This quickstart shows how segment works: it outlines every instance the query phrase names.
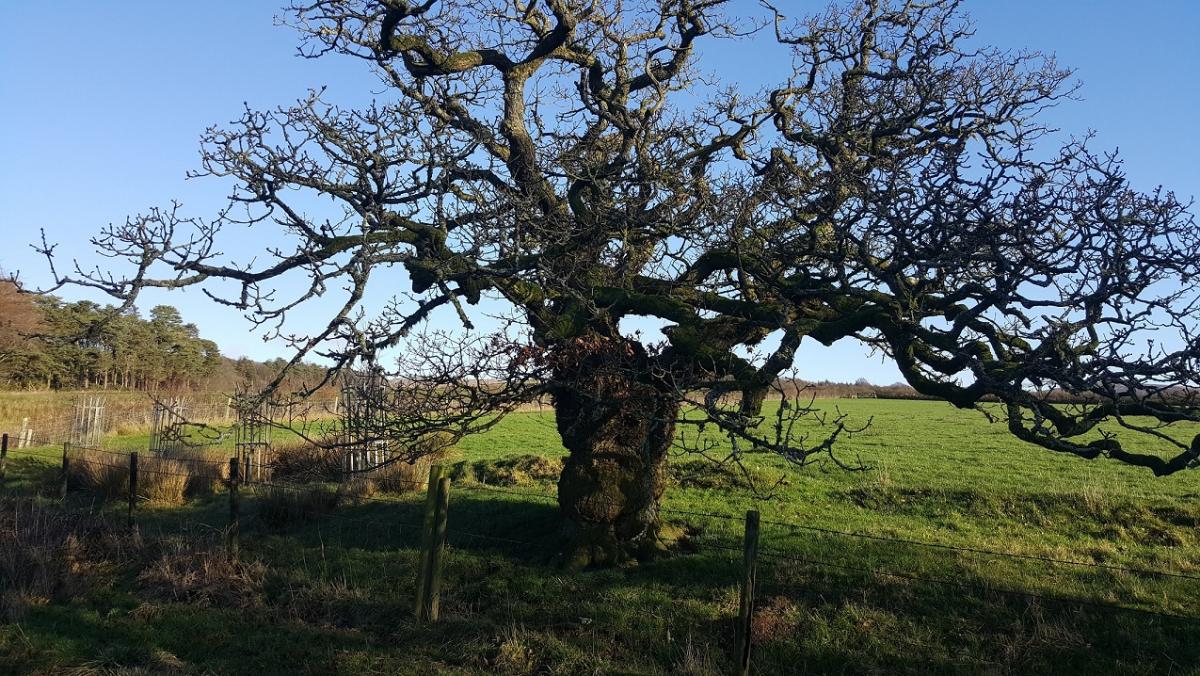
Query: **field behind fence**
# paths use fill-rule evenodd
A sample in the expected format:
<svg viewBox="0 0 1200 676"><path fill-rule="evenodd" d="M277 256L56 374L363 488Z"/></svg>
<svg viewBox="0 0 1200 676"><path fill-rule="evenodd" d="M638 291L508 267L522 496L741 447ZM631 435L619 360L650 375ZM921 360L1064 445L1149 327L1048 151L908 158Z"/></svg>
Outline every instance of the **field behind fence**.
<svg viewBox="0 0 1200 676"><path fill-rule="evenodd" d="M0 433L8 434L14 448L57 444L67 441L81 444L81 427L89 434L84 445L116 445L131 449L148 440L163 406L176 408L181 419L194 426L215 426L228 433L221 441L233 438L233 425L240 419L236 395L210 392L175 393L109 392L84 391L74 392L0 392ZM300 420L318 422L337 417L339 402L336 396L289 406L281 404L272 408L273 421L286 427L294 423L300 428Z"/></svg>
<svg viewBox="0 0 1200 676"><path fill-rule="evenodd" d="M10 392L0 394L0 432L7 433L15 440L20 438L25 430L41 444L50 444L71 439L81 407L93 407L98 401L103 412L100 421L101 436L124 436L148 432L154 421L154 396L139 392L107 392L81 391L68 393L52 392ZM186 399L190 418L196 422L231 423L236 416L230 395L217 393L196 393L185 395L162 395L161 399Z"/></svg>

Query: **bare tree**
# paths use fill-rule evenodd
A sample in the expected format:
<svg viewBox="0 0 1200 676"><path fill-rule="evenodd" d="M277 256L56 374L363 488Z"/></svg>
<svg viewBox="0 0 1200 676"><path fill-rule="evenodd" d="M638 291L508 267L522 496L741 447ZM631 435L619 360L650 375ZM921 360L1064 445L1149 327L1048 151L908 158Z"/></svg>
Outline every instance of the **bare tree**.
<svg viewBox="0 0 1200 676"><path fill-rule="evenodd" d="M348 110L329 104L316 91L292 107L246 112L239 123L204 135L202 175L222 177L236 185L230 208L210 220L183 219L175 209L154 211L102 232L97 247L135 266L128 276L77 271L59 280L98 287L130 303L140 288L202 286L217 301L242 309L260 325L277 325L318 296L340 292L345 299L320 332L290 337L298 360L319 353L339 368L402 344L435 310L451 309L468 329L484 295L504 298L524 330L493 337L425 338L407 346L398 385L412 392L392 431L418 438L432 428L460 433L481 429L523 401L550 396L568 458L559 486L561 508L574 526L580 561L609 562L637 554L654 540L666 458L680 425L716 427L740 448L768 449L804 464L854 430L843 417L830 417L821 438L805 442L795 418L815 411L793 403L763 408L805 339L827 344L854 336L890 354L916 390L1006 420L1014 435L1047 448L1088 458L1103 456L1168 474L1197 464L1200 439L1180 440L1165 426L1197 419L1196 289L1199 233L1186 205L1167 192L1140 193L1129 187L1118 160L1077 138L1054 150L1040 113L1074 91L1070 73L1044 55L968 47L971 29L954 0L865 0L794 23L766 4L753 16L736 16L727 0L296 0L290 9L306 55L359 58L381 78L387 93L367 108ZM791 64L788 80L761 94L703 73L701 45L744 36L774 45ZM268 230L271 246L248 263L222 254L222 234L235 226ZM360 311L365 293L402 268L413 289L370 317ZM1131 451L1109 434L1084 442L1105 421L1151 437L1159 450ZM653 345L621 330L621 320L635 315L663 321L666 341ZM333 217L311 216L306 193L341 206ZM1048 395L1065 390L1086 404L1052 406ZM298 294L284 298L286 278L307 280Z"/></svg>

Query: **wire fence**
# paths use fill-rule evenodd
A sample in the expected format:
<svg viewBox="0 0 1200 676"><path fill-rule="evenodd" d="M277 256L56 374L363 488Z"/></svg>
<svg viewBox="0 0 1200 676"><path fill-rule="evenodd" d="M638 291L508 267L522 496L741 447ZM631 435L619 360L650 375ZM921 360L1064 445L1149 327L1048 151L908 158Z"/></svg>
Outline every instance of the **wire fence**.
<svg viewBox="0 0 1200 676"><path fill-rule="evenodd" d="M130 504L130 522L166 534L228 535L231 528L239 530L242 539L250 543L257 537L316 537L323 542L331 535L352 546L418 548L428 527L420 502L404 496L381 496L357 491L351 483L245 479L225 461L198 458L182 461L145 456L137 466L137 479L127 483L143 486L157 477L195 478L203 470L218 482L217 495L194 502L213 511L206 519L187 518L171 520L156 512L152 518L136 514L135 505L153 497L139 488ZM906 570L898 548L1014 562L1021 565L1100 571L1141 581L1170 580L1183 584L1200 583L1200 575L1180 571L1121 565L863 532L764 518L760 523L767 528L766 546L758 551L766 574L760 578L763 591L782 594L804 594L808 583L789 580L798 568L812 575L849 574L860 580L895 579L982 598L1001 596L1116 613L1130 612L1179 622L1200 623L1200 616L1179 614L1142 606L1101 600L1101 592L1090 597L1000 586L966 573L958 559L944 559ZM555 509L543 509L558 503L556 494L464 480L454 484L445 539L452 548L488 547L519 553L524 560L539 554L550 555L559 538ZM690 554L718 556L734 566L745 550L738 537L747 517L733 514L666 507L660 508L661 516L694 525L713 519L727 524L725 529L697 528L686 549ZM101 448L66 445L62 449L65 470L88 468L132 475L132 453ZM773 541L775 529L792 534L812 534L839 542L836 546L782 549ZM485 517L468 502L500 496L540 507L523 515L492 507ZM31 449L8 449L9 460L48 460L48 452ZM885 545L888 549L869 557L855 557L847 542ZM222 522L223 494L240 490L241 506ZM62 487L78 499L94 498L87 509L95 510L95 497L86 486L68 486L64 476ZM428 489L428 481L395 478L391 480L417 494ZM1057 577L1049 575L1042 586L1052 586ZM1190 599L1200 594L1200 587L1189 588ZM282 501L279 494L291 494L293 502Z"/></svg>
<svg viewBox="0 0 1200 676"><path fill-rule="evenodd" d="M1137 576L1162 577L1200 581L1200 575L1139 567L1130 567L1100 562L1074 560L1036 554L1006 551L862 532L847 531L812 525L763 518L760 523L789 530L815 533L832 536L1017 560L1032 561L1056 565L1094 568ZM81 461L89 465L122 470L128 469L131 452L67 444L64 453L73 462ZM202 466L228 471L229 462L199 458L157 458L144 456L138 473L192 478L194 472L168 469L146 464L147 460L165 461L166 465L177 464L190 468ZM551 493L523 490L477 482L455 483L455 491L513 496L528 500L557 503L559 496ZM658 512L669 516L714 519L740 524L746 518L741 515L691 510L662 506ZM243 485L258 488L305 491L321 488L320 484L304 481L243 480ZM414 491L425 490L428 485L425 481L395 478L389 478L389 482L406 486ZM47 454L18 449L8 449L8 456L45 459ZM379 503L394 506L398 504L396 499L357 495L355 501ZM107 462L93 457L83 458L82 454L93 454L110 458ZM268 462L264 467L272 470L277 466ZM369 478L370 472L354 472Z"/></svg>
<svg viewBox="0 0 1200 676"><path fill-rule="evenodd" d="M110 392L64 395L50 403L37 398L25 404L10 403L0 414L0 433L8 433L14 446L53 445L56 441L69 440L79 441L80 407L89 407L93 416L85 418L89 427L102 436L115 433L148 432L154 427L161 404L168 402L177 403L186 411L186 422L190 424L233 425L239 418L239 405L237 395L210 392L175 395L160 393L155 395ZM317 420L336 416L339 409L337 397L315 399L305 402L277 402L271 404L272 415L289 424L299 420Z"/></svg>

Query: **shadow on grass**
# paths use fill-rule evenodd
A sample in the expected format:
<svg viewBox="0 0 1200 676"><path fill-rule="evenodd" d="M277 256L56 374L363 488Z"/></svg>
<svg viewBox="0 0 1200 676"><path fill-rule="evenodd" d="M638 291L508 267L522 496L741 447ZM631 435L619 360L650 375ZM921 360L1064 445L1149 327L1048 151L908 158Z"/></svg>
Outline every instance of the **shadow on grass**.
<svg viewBox="0 0 1200 676"><path fill-rule="evenodd" d="M302 623L266 610L240 610L198 607L181 604L142 606L134 596L122 597L125 607L103 597L69 605L48 606L31 610L21 623L21 632L35 654L13 655L12 674L38 669L38 653L54 655L53 664L83 664L99 673L139 667L151 673L314 674L339 673L342 652L371 649L370 638L352 632Z"/></svg>
<svg viewBox="0 0 1200 676"><path fill-rule="evenodd" d="M864 673L1039 673L1072 674L1115 673L1146 674L1186 671L1200 667L1200 648L1192 638L1200 625L1200 620L1025 594L1014 594L991 587L994 582L978 572L960 571L954 585L862 571L833 570L784 562L761 569L758 588L761 651L768 662L802 664L814 674L848 670Z"/></svg>
<svg viewBox="0 0 1200 676"><path fill-rule="evenodd" d="M550 564L560 544L560 518L554 501L461 489L452 493L442 624L421 627L411 621L412 590L425 510L421 493L360 500L294 523L270 525L261 520L253 494L242 502L241 538L246 556L262 559L274 571L262 608L238 610L169 603L153 616L139 615L140 592L125 591L34 609L20 625L32 646L53 647L62 662L165 669L173 662L222 673L334 673L347 670L347 654L377 670L402 670L401 664L483 668L502 644L521 643L545 665L573 664L580 670L669 672L691 659L694 645L708 651L694 672L727 662L737 601L740 551L699 546L696 551L624 569L567 573ZM773 543L795 555L832 561L862 570L841 570L768 558L761 563L754 663L759 673L1163 673L1200 667L1200 645L1193 640L1200 621L1004 594L988 588L1020 579L1002 566L934 553L898 550L893 543L780 539ZM143 536L180 537L225 529L229 514L228 495L218 494L180 506L139 505L137 520ZM921 573L961 583L969 589L879 574L880 569ZM1101 593L1111 593L1118 579L1086 570L1078 576ZM108 503L97 508L123 518L123 504ZM72 495L72 505L84 505L85 495Z"/></svg>
<svg viewBox="0 0 1200 676"><path fill-rule="evenodd" d="M3 492L11 494L30 494L42 492L49 492L51 486L56 487L61 475L61 464L52 464L52 460L59 460L48 455L23 455L11 455L7 458L5 483L3 485Z"/></svg>
<svg viewBox="0 0 1200 676"><path fill-rule="evenodd" d="M448 513L447 543L453 548L477 554L497 554L525 564L545 564L552 560L560 543L561 522L557 506L552 503L499 499L463 491L452 498ZM421 546L425 513L423 501L413 494L393 501L370 500L338 507L332 511L286 524L269 524L255 517L255 506L250 502L246 507L248 528L243 526L243 537L254 537L256 533L287 535L310 545L324 543L349 548L374 550L415 549Z"/></svg>

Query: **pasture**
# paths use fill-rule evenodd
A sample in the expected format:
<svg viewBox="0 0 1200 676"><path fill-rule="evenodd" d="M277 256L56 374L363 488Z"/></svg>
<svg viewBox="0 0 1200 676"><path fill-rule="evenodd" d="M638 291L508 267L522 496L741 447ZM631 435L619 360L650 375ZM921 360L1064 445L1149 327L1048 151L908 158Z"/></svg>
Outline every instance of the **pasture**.
<svg viewBox="0 0 1200 676"><path fill-rule="evenodd" d="M454 467L441 621L430 626L411 619L423 493L362 488L325 500L319 486L297 498L270 487L245 491L240 562L228 562L221 544L228 499L220 489L173 504L149 501L137 506L138 535L124 534L125 505L80 491L68 496L69 520L52 496L61 448L46 446L10 454L0 522L5 622L0 628L0 671L7 673L243 673L250 674L533 673L728 674L738 596L743 513L756 508L763 517L753 664L755 673L1196 673L1200 665L1200 502L1194 473L1159 479L1129 466L1064 457L1019 442L979 414L931 401L818 400L872 426L839 445L839 457L869 467L852 473L827 462L797 469L771 454L747 454L742 469L683 454L671 459L671 484L663 504L671 552L657 560L614 570L568 571L554 564L559 535L554 494L554 464L563 454L550 412L515 413L485 435L466 439L444 462ZM138 447L146 437L129 434L107 444L115 456ZM38 546L56 553L39 559Z"/></svg>

